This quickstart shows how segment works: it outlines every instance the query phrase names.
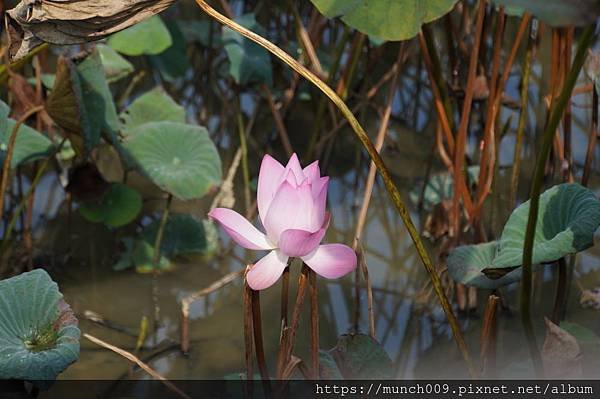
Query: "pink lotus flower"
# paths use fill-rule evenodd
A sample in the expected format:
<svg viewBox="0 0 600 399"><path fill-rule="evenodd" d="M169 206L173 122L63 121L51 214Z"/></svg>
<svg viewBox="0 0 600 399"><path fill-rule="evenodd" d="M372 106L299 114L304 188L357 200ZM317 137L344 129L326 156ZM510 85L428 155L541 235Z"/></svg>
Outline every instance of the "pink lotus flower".
<svg viewBox="0 0 600 399"><path fill-rule="evenodd" d="M255 250L270 250L268 254L254 264L247 274L247 282L252 289L259 290L268 288L278 280L287 265L289 257L299 257L319 275L331 279L340 277L355 269L357 262L356 253L346 245L338 244L330 244L320 245L329 225L329 215L326 211L326 202L329 177L321 177L317 160L303 169L294 153L285 167L269 155L265 155L262 161L258 179L257 196L258 214L267 234L261 232L242 216L233 210L225 208L215 208L207 215L212 219L219 222L232 239L245 248Z"/></svg>

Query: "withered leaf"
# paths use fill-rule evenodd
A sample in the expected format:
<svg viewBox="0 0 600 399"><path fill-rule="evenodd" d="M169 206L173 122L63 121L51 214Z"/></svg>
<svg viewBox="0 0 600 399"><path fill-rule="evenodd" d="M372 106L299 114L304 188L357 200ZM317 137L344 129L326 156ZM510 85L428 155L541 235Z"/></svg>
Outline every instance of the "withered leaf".
<svg viewBox="0 0 600 399"><path fill-rule="evenodd" d="M12 60L18 60L43 42L61 45L84 43L101 39L111 34L124 29L164 10L178 0L95 0L91 1L73 0L22 0L17 6L6 12L5 20L9 41L9 55Z"/></svg>
<svg viewBox="0 0 600 399"><path fill-rule="evenodd" d="M580 347L575 337L545 317L547 332L545 341L542 348L542 359L546 378L553 379L564 379L581 378L583 374L582 357Z"/></svg>

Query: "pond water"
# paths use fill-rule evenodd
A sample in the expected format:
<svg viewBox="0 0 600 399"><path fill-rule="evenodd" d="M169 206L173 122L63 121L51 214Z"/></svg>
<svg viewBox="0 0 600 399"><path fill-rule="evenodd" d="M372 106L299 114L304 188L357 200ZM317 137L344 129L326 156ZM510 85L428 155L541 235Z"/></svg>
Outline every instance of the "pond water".
<svg viewBox="0 0 600 399"><path fill-rule="evenodd" d="M118 250L118 238L124 234L84 220L74 208L71 212L54 174L46 176L36 195L34 215L41 264L47 267L78 316L83 331L130 351L135 351L136 336L142 317L153 318L152 275L112 269ZM442 312L428 284L427 276L409 237L382 184L375 185L362 241L374 293L376 335L394 362L396 378L421 378L468 377ZM190 311L190 352L186 357L179 351L181 299L257 259L258 254L235 247L224 234L220 234L220 249L214 256L178 259L173 270L158 276L158 299L162 327L150 334L138 356L169 379L209 379L243 372L244 354L242 314L242 283L241 278L192 304ZM417 57L412 57L403 69L400 87L394 105L393 117L383 154L420 230L427 214L419 211L409 192L422 185L429 162L436 156L431 152L436 118L427 87L427 74L421 69L422 90L416 114L414 100ZM325 163L324 173L333 176L327 205L332 214L332 223L325 241L351 244L369 165L351 131L344 127L339 133ZM503 307L499 314L498 353L498 375L531 377L526 344L518 314L518 284L502 289ZM353 280L351 276L335 281L319 279L320 341L322 349L334 347L338 335L354 331L355 305ZM148 378L146 374L113 353L82 339L81 359L62 374L61 379L103 379ZM497 179L486 215L490 237L497 235L512 209L508 199L516 120L515 110L502 109L501 125L511 117L510 128L501 143ZM600 286L600 245L577 255L566 320L580 323L600 333L598 311L580 308L579 303L580 289ZM546 78L537 64L532 87L530 120L520 183L519 200L526 198L535 156L534 133L544 124L539 87ZM268 364L275 365L279 335L280 283L262 293L263 328ZM590 115L588 94L574 98L573 159L584 159ZM454 306L474 354L478 352L483 309L488 292L480 290L471 310L460 311ZM557 268L547 267L536 275L534 315L551 315ZM313 98L309 106L301 104L289 111L288 128L293 141L304 141L304 132L313 129L312 112L317 100ZM175 202L173 210L204 218L213 198L187 203ZM187 103L189 116L196 115L196 106L206 99L181 84L172 94ZM308 360L309 337L306 311L302 318L296 349L299 356ZM359 332L368 332L366 292L363 288L360 299ZM225 139L219 144L225 172L236 149ZM111 167L111 154L107 150L102 171L108 179L119 179L122 172ZM125 328L125 332L97 324L85 317L86 312L95 312L114 325ZM599 152L597 148L590 187L600 194ZM134 176L130 181L147 199L158 192ZM251 176L255 177L262 153L250 143ZM519 68L508 82L507 96L518 98ZM593 378L600 369L600 358L587 353L584 357ZM236 209L243 212L242 180L239 173L235 181ZM273 122L267 119L257 122L250 135L273 131ZM376 116L362 115L361 119L372 134L379 128ZM242 100L243 108L249 116L257 105L252 97ZM546 334L541 317L535 317L538 340ZM149 200L143 205L146 211L159 210L160 201ZM428 249L434 259L440 246L427 240ZM293 263L291 285L295 286L300 265ZM442 171L443 167L435 159L432 164L433 173ZM543 62L549 57L542 47L538 58ZM298 143L298 151L304 164L312 160L302 159L304 147ZM481 111L476 113L471 125L478 126ZM474 134L468 143L475 149L478 135ZM283 162L285 155L281 152L273 155ZM212 135L220 134L208 124ZM576 178L582 165L576 165Z"/></svg>

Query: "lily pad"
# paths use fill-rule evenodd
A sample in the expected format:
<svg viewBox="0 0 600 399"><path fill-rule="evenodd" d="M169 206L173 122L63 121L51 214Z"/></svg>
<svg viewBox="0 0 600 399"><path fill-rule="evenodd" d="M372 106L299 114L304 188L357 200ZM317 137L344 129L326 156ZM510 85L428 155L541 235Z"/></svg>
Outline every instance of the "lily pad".
<svg viewBox="0 0 600 399"><path fill-rule="evenodd" d="M77 320L69 306L65 303L57 285L43 269L37 269L0 282L0 379L14 379L35 381L53 380L72 363L78 360L80 331L77 326Z"/></svg>
<svg viewBox="0 0 600 399"><path fill-rule="evenodd" d="M522 275L522 269L520 268L512 271L498 279L492 279L487 277L482 271L491 266L496 252L497 242L493 241L487 243L472 245L460 246L453 249L450 253L447 259L448 272L454 281L467 285L483 289L496 289L520 280Z"/></svg>
<svg viewBox="0 0 600 399"><path fill-rule="evenodd" d="M34 129L22 123L17 133L11 163L11 168L15 168L20 165L37 160L44 159L49 156L52 152L54 145L50 139ZM5 127L4 131L0 131L0 162L4 163L9 140L16 122L15 120L9 118L2 121Z"/></svg>
<svg viewBox="0 0 600 399"><path fill-rule="evenodd" d="M222 36L225 50L229 59L230 64L229 69L230 74L238 84L261 83L272 84L272 73L271 60L268 52L263 48L227 27L223 27ZM237 23L263 36L266 34L264 28L257 23L254 14L243 14L235 20Z"/></svg>
<svg viewBox="0 0 600 399"><path fill-rule="evenodd" d="M596 0L493 0L496 4L505 6L507 11L511 15L520 15L525 11L529 12L550 25L555 27L568 26L583 26L595 23L600 14L600 3Z"/></svg>
<svg viewBox="0 0 600 399"><path fill-rule="evenodd" d="M79 207L79 212L88 220L95 223L103 223L111 227L119 227L128 224L136 218L141 210L142 206L142 199L138 192L124 184L114 183L102 197L99 201L83 202Z"/></svg>
<svg viewBox="0 0 600 399"><path fill-rule="evenodd" d="M330 18L340 17L346 24L364 33L382 40L396 41L410 39L419 33L422 24L430 22L448 13L453 7L457 0L310 0L322 14Z"/></svg>
<svg viewBox="0 0 600 399"><path fill-rule="evenodd" d="M187 200L202 197L212 187L218 184L221 179L221 162L218 153L205 128L200 126L189 125L175 122L165 121L161 122L152 122L136 127L125 142L125 149L138 166L140 170L162 189L183 200Z"/></svg>
<svg viewBox="0 0 600 399"><path fill-rule="evenodd" d="M127 60L119 54L112 48L104 44L98 44L96 47L100 55L106 78L109 83L117 81L131 74L134 70L134 66Z"/></svg>
<svg viewBox="0 0 600 399"><path fill-rule="evenodd" d="M368 335L360 334L346 334L339 337L336 346L328 352L334 360L342 376L346 379L391 379L393 375L392 372L393 368L391 359L380 344Z"/></svg>
<svg viewBox="0 0 600 399"><path fill-rule="evenodd" d="M540 196L539 211L535 234L532 264L538 264L556 261L566 255L582 251L592 246L594 233L600 224L600 202L592 191L576 183L565 183L550 188ZM499 241L497 254L493 261L493 268L513 268L522 264L523 246L529 211L530 202L527 201L514 210L506 223Z"/></svg>
<svg viewBox="0 0 600 399"><path fill-rule="evenodd" d="M168 220L164 230L161 246L161 254L168 257L187 254L204 253L207 247L207 242L202 222L197 220L188 214L173 214ZM146 242L154 244L160 223L159 219L146 227L142 233L142 237Z"/></svg>
<svg viewBox="0 0 600 399"><path fill-rule="evenodd" d="M149 122L160 121L169 121L185 123L185 112L184 108L177 104L160 86L145 93L134 101L120 116L124 125L123 131L126 136L134 129L139 126Z"/></svg>
<svg viewBox="0 0 600 399"><path fill-rule="evenodd" d="M108 45L120 53L131 56L150 55L158 54L164 51L172 45L172 39L169 31L159 16L155 15L122 31L116 33L110 36L108 40Z"/></svg>

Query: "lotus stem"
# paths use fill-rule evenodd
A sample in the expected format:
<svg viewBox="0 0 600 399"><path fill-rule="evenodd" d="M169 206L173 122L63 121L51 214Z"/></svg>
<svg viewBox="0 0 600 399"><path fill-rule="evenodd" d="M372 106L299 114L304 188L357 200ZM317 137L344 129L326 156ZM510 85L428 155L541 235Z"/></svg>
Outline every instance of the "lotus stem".
<svg viewBox="0 0 600 399"><path fill-rule="evenodd" d="M537 35L537 22L535 19L532 24L523 66L522 69L522 76L520 97L521 97L520 109L513 160L513 165L511 178L510 197L510 205L515 208L518 189L519 175L520 177L521 156L524 134L528 116L529 82L531 74L531 70L533 57L533 49Z"/></svg>
<svg viewBox="0 0 600 399"><path fill-rule="evenodd" d="M18 131L24 122L32 115L44 109L43 104L30 109L21 116L16 122L11 132L7 145L6 154L3 165L0 186L0 218L2 217L4 210L4 202L8 181L9 172L14 152L16 139Z"/></svg>
<svg viewBox="0 0 600 399"><path fill-rule="evenodd" d="M237 123L239 135L241 152L242 154L242 162L241 160L243 178L244 186L244 198L245 212L248 213L251 205L250 181L248 161L247 141L246 138L243 117L241 109L241 105L238 105L237 114Z"/></svg>
<svg viewBox="0 0 600 399"><path fill-rule="evenodd" d="M477 371L474 365L458 322L443 288L441 281L429 256L398 190L383 160L376 150L368 135L346 104L332 89L313 73L295 60L295 59L268 40L245 28L224 16L211 7L205 0L195 0L199 7L211 17L266 49L320 89L326 96L330 98L347 120L358 138L361 142L380 174L388 192L413 241L416 250L429 276L442 308L445 313L459 349L472 376L477 376Z"/></svg>
<svg viewBox="0 0 600 399"><path fill-rule="evenodd" d="M260 291L251 290L252 320L252 326L254 334L254 343L259 370L267 398L270 397L271 388L269 375L265 357L263 341L262 326L262 321L260 303Z"/></svg>
<svg viewBox="0 0 600 399"><path fill-rule="evenodd" d="M29 201L29 199L34 192L51 159L56 153L60 151L66 140L64 138L58 146L57 146L52 155L48 156L39 167L27 192L18 205L13 213L5 231L0 249L0 254L4 253L7 247L15 225L20 214Z"/></svg>
<svg viewBox="0 0 600 399"><path fill-rule="evenodd" d="M288 327L284 328L281 339L280 348L278 356L277 369L277 378L279 379L283 378L284 372L291 358L295 342L296 335L303 305L308 281L309 268L305 265L303 265L298 282L298 288L291 323Z"/></svg>
<svg viewBox="0 0 600 399"><path fill-rule="evenodd" d="M154 251L152 261L152 297L154 309L154 332L158 331L160 320L160 307L158 303L159 288L158 287L158 267L160 259L160 249L165 229L168 219L173 196L168 193L167 201L161 217L160 223L154 243Z"/></svg>
<svg viewBox="0 0 600 399"><path fill-rule="evenodd" d="M557 128L570 97L580 71L585 60L587 50L593 41L594 33L594 26L592 25L585 29L581 36L579 45L573 63L558 99L551 111L549 119L543 134L542 143L535 166L530 197L530 206L523 250L523 273L521 287L521 299L520 303L521 317L537 377L543 376L543 367L540 352L536 340L531 317L532 264L534 239L539 209L539 199L541 191L545 168L554 136Z"/></svg>
<svg viewBox="0 0 600 399"><path fill-rule="evenodd" d="M496 366L497 324L497 310L500 299L497 295L491 294L488 299L484 313L481 337L481 351L480 355L482 371L482 375L488 378L492 378L495 377Z"/></svg>
<svg viewBox="0 0 600 399"><path fill-rule="evenodd" d="M244 280L243 297L243 316L244 338L245 358L247 389L247 397L251 397L253 376L254 375L253 368L253 346L252 335L253 329L252 306L252 290Z"/></svg>
<svg viewBox="0 0 600 399"><path fill-rule="evenodd" d="M594 155L594 151L596 147L597 134L598 130L598 107L599 103L598 98L599 94L596 88L596 84L592 84L592 121L586 154L585 162L584 167L581 183L583 186L587 187L590 175L591 168Z"/></svg>
<svg viewBox="0 0 600 399"><path fill-rule="evenodd" d="M309 271L310 295L310 300L311 334L311 354L312 378L316 380L319 379L320 374L319 359L319 320L318 297L317 274L312 270Z"/></svg>

